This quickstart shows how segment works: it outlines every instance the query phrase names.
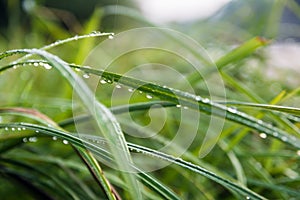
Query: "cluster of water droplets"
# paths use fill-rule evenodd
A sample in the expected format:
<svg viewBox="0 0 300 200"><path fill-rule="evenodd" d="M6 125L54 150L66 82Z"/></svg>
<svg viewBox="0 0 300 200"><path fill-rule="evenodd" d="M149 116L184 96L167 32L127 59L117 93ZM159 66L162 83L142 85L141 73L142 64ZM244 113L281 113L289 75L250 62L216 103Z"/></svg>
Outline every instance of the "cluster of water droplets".
<svg viewBox="0 0 300 200"><path fill-rule="evenodd" d="M13 64L12 68L15 69L16 69L23 66L23 67L28 66L40 67L44 67L47 71L48 70L52 69L52 66L49 64L45 62L39 61L40 62L32 61L26 61L28 62L20 63L13 63L12 66Z"/></svg>

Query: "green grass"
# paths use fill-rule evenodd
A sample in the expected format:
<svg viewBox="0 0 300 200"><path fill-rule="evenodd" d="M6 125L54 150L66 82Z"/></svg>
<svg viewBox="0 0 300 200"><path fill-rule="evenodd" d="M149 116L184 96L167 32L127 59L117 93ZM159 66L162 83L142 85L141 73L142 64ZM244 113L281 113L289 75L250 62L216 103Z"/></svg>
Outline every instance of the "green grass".
<svg viewBox="0 0 300 200"><path fill-rule="evenodd" d="M123 15L121 11L128 8L111 9L109 6L106 12L97 9L83 29L84 34L65 38L40 48L15 48L0 53L0 95L0 194L8 199L15 199L22 195L22 199L228 199L295 199L299 196L300 124L300 108L288 102L299 99L299 87L281 84L283 89L275 94L266 90L266 85L270 85L273 81L264 78L263 63L261 70L248 74L246 69L249 59L253 59L272 42L259 37L252 37L214 61L216 68L212 67L197 50L172 35L165 34L172 42L180 44L205 64L202 76L190 70L188 63L170 58L166 60L165 55L152 51L147 51L142 56L138 54L127 55L126 59L121 58L110 65L117 67L110 70L96 65L86 66L84 60L98 42L108 38L113 33L103 33L96 31L101 16L109 15L111 11ZM189 90L179 81L172 87L163 80L153 81L148 75L160 72L154 67L143 76L132 76L125 73L144 61L168 63L182 74L188 80L195 92ZM215 90L213 94L208 93L205 81L217 74L221 75L225 86L226 100L221 96L220 87L217 82L213 83ZM141 21L146 21L132 10L127 17L132 17ZM212 127L223 124L220 136ZM120 94L113 104L112 97L117 90ZM97 89L90 88L90 83L97 81ZM97 59L104 59L106 55L97 55ZM179 127L183 127L182 134L178 134ZM191 140L188 146L183 146L187 140ZM153 165L156 170L146 170ZM254 78L260 83L253 82Z"/></svg>

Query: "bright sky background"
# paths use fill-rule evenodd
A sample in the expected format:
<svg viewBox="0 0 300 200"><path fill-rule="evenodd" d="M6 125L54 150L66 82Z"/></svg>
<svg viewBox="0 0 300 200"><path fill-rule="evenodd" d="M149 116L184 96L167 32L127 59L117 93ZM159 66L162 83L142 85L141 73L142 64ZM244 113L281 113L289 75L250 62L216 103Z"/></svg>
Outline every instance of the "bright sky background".
<svg viewBox="0 0 300 200"><path fill-rule="evenodd" d="M180 22L188 21L199 18L203 18L208 16L212 14L227 3L232 0L136 0L140 6L145 16L153 22L160 24L173 21Z"/></svg>

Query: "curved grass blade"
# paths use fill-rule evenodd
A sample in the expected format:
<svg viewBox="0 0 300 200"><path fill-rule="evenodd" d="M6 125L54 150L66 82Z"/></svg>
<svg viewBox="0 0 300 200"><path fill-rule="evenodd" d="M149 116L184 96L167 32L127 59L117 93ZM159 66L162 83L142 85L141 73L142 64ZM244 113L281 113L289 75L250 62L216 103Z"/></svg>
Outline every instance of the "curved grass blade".
<svg viewBox="0 0 300 200"><path fill-rule="evenodd" d="M47 60L54 67L59 70L63 77L65 77L69 82L77 94L84 104L85 107L94 118L97 122L98 128L104 136L109 142L109 146L117 163L117 167L123 171L128 172L130 168L128 165L132 163L129 151L126 145L126 141L122 132L120 126L115 118L111 112L103 105L97 101L94 101L94 96L89 88L81 78L79 78L75 72L71 70L69 66L63 61L59 58L45 51L36 49L21 49L17 50L13 50L5 52L0 55L0 60L8 56L16 54L35 54L40 56ZM134 198L142 199L140 188L136 179L133 174L129 173L122 173L123 177L132 190L128 191L131 197Z"/></svg>
<svg viewBox="0 0 300 200"><path fill-rule="evenodd" d="M82 140L82 139L74 135L68 133L64 131L50 127L46 127L44 126L27 123L19 122L21 123L15 123L1 124L0 122L0 129L3 128L24 128L27 130L31 130L35 132L46 134L51 136L55 136L58 138L64 139L76 146L82 148L86 148L96 155L100 156L107 160L111 161L112 163L115 162L111 155L111 153L104 149L98 146L93 144L86 140ZM153 189L159 194L167 199L178 200L180 198L169 189L164 186L152 177L136 168L133 164L131 167L135 169L138 172L137 175L144 183ZM19 137L24 137L21 135L19 135Z"/></svg>
<svg viewBox="0 0 300 200"><path fill-rule="evenodd" d="M87 166L91 173L99 184L105 193L107 197L110 200L114 200L119 199L121 198L115 198L119 196L118 195L113 189L108 181L104 175L101 168L98 163L92 155L87 150L83 148L78 147L74 150L76 150L80 156ZM63 130L52 120L47 116L35 110L31 109L14 107L10 108L0 108L0 114L6 114L19 115L21 116L30 118L42 123L43 124ZM29 133L26 137L36 135L35 133ZM24 138L24 133L23 136Z"/></svg>
<svg viewBox="0 0 300 200"><path fill-rule="evenodd" d="M300 139L294 137L282 130L271 125L246 114L237 110L233 109L211 101L208 99L185 92L176 89L170 88L147 82L136 79L113 73L105 71L82 67L75 65L70 65L71 67L79 69L87 73L94 74L102 77L113 82L117 82L144 92L154 95L163 100L178 104L179 102L184 106L190 107L190 108L202 111L208 114L212 114L221 117L225 117L226 119L248 127L256 130L259 132L263 132L270 136L280 140L285 143L289 144L297 148L300 148Z"/></svg>
<svg viewBox="0 0 300 200"><path fill-rule="evenodd" d="M198 166L183 160L180 158L176 158L170 155L148 148L131 143L127 143L129 148L134 151L144 153L144 154L168 161L195 172L204 176L246 197L253 199L263 199L265 198L257 194L246 188L242 187L235 183L219 176L214 173L207 170ZM82 147L86 147L92 152L96 155L102 156L107 159L111 159L111 154L104 149L93 144L87 140L83 140L75 136L60 130L55 129L50 127L46 127L38 125L26 123L16 123L0 124L0 128L6 128L4 127L15 128L25 128L29 130L35 131L67 140L74 145ZM141 172L142 175L141 178L145 178L148 182L149 179L147 179L148 175L145 173ZM107 142L105 139L99 139L102 141ZM96 138L92 136L93 141ZM172 199L178 199L173 197Z"/></svg>
<svg viewBox="0 0 300 200"><path fill-rule="evenodd" d="M178 104L179 102L184 106L190 107L190 108L202 111L208 114L212 114L221 117L225 117L226 119L237 123L256 130L259 132L263 132L270 136L280 140L285 143L291 144L293 146L300 149L300 139L297 138L271 125L246 114L237 110L233 109L211 101L208 99L175 89L158 85L140 80L109 72L101 70L97 70L89 68L71 64L70 67L82 70L83 72L100 76L112 82L117 82L144 92L154 95L163 100ZM12 54L19 53L18 50L15 50L10 52L5 52L0 55L0 59L4 57L8 56ZM1 67L0 72L3 71ZM3 67L6 69L8 67Z"/></svg>
<svg viewBox="0 0 300 200"><path fill-rule="evenodd" d="M300 108L290 107L286 106L282 106L269 104L261 104L245 102L234 102L228 101L230 102L219 102L217 103L222 104L231 105L244 107L251 108L256 108L260 109L261 108L266 110L282 112L290 114L299 115L300 117Z"/></svg>

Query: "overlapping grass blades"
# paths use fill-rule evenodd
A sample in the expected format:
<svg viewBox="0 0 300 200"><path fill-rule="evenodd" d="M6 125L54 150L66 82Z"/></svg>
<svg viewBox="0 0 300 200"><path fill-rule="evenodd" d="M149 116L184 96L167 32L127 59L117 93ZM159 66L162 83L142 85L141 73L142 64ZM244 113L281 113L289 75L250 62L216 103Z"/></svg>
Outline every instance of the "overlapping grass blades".
<svg viewBox="0 0 300 200"><path fill-rule="evenodd" d="M205 169L191 163L185 161L179 158L174 158L173 156L162 153L155 150L134 144L128 143L129 148L134 151L143 153L146 155L153 156L173 163L200 174L236 192L240 195L248 198L255 199L264 199L263 197L255 193L248 189L238 185L231 181L225 179ZM106 150L92 143L87 140L83 140L75 136L60 130L49 127L21 122L22 123L16 123L0 124L0 128L23 128L52 136L55 136L67 140L71 143L82 148L87 148L96 155L103 157L108 160L115 162L112 157L110 153ZM153 184L152 182L153 180L148 178L148 175L140 171L136 168L142 181L146 183L149 181L152 181L148 184ZM160 190L166 188L162 188L158 184ZM97 138L98 140L105 141L105 140ZM164 197L170 197L168 194ZM92 139L95 140L95 137L91 137ZM177 199L173 197L172 199ZM88 136L85 137L89 138Z"/></svg>
<svg viewBox="0 0 300 200"><path fill-rule="evenodd" d="M99 131L108 139L109 143L110 150L115 158L116 163L118 168L125 171L132 171L128 164L132 162L130 156L126 143L124 136L120 128L118 123L115 118L107 108L100 103L94 100L94 96L88 87L80 77L73 71L70 68L66 63L59 58L43 50L33 49L23 49L21 50L14 50L2 53L0 56L0 60L8 56L20 53L23 54L35 54L40 56L47 60L50 64L58 70L62 75L71 85L74 89L77 94L90 114L94 117L98 124ZM138 183L133 174L129 173L122 173L128 185L132 188L129 192L132 197L142 198L141 193L139 189Z"/></svg>
<svg viewBox="0 0 300 200"><path fill-rule="evenodd" d="M116 82L136 89L143 92L156 96L161 99L176 104L182 104L182 106L186 106L196 110L202 111L208 114L212 114L240 124L264 133L282 141L282 142L290 144L296 148L300 148L300 139L287 133L284 131L277 128L270 124L266 123L262 121L230 107L227 107L217 103L212 102L208 99L175 89L155 84L113 73L101 70L94 69L80 66L72 64L68 65L73 68L78 69L84 72L89 74L93 74L101 77L112 82ZM9 52L6 52L0 55L0 58L6 55L11 55L17 53L22 53L22 50L14 50ZM0 71L9 68L6 66L2 68L1 67ZM290 108L289 110L297 110L296 108L294 109ZM8 66L12 68L12 65Z"/></svg>
<svg viewBox="0 0 300 200"><path fill-rule="evenodd" d="M181 104L198 111L224 118L271 136L298 149L300 148L300 138L293 136L287 132L237 110L234 108L224 106L220 103L212 102L208 99L193 95L185 92L136 79L117 74L72 64L68 64L56 57L44 51L33 49L21 49L4 52L0 56L0 60L8 56L19 53L28 55L9 65L0 68L0 72L15 66L21 66L36 63L40 63L50 65L58 69L62 75L66 78L77 91L83 102L87 105L93 105L93 96L85 85L69 67L76 69L88 74L93 74L99 76L107 81L116 82L157 97L164 101L157 101L149 102L133 105L129 105L129 111L142 110L148 109L152 105L158 103L165 107ZM98 165L92 156L85 153L83 148L88 148L91 152L119 165L129 163L129 168L134 167L130 161L130 157L127 146L133 151L143 152L145 155L149 155L166 160L187 169L191 170L219 183L240 195L254 199L264 199L250 190L240 186L234 182L223 178L203 168L185 161L157 151L138 145L126 142L113 116L107 109L97 102L98 113L93 113L93 107L88 107L91 115L83 116L83 120L87 119L92 116L98 119L103 119L102 114L109 117L112 122L112 126L108 128L106 124L100 124L100 129L104 128L106 133L104 141L109 143L116 142L110 132L115 132L118 139L122 145L122 154L125 155L125 160L116 155L120 152L116 151L111 152L100 148L88 140L83 140L60 129L25 123L20 123L0 124L1 128L9 127L20 128L24 127L30 130L62 138L77 146L78 150L83 154L88 162L93 166ZM258 38L254 38L242 48L243 52L231 52L217 63L217 66L221 68L232 62L240 60L249 54L249 47L252 52L266 43ZM177 199L179 197L147 174L140 171L138 176L144 184L148 186L165 198L170 199ZM266 109L272 111L288 113L288 117L292 118L299 114L299 109L289 107L277 106L266 104L258 104L239 102L227 102L228 105L243 106ZM88 35L81 36L77 36L60 41L44 47L44 50L73 41L85 38L103 36L100 32L95 32ZM130 190L138 188L133 176L123 173L125 181L127 181ZM110 109L114 114L128 111L128 105ZM27 60L31 54L38 54L46 60ZM109 187L106 183L101 183L106 187L107 193L110 199L115 199L114 195ZM139 198L140 192L136 190L130 193L131 197ZM94 173L101 173L101 169L98 168ZM101 174L96 175L101 179ZM107 33L105 36L111 35L111 33ZM19 137L26 137L26 134ZM95 139L101 140L101 137Z"/></svg>

